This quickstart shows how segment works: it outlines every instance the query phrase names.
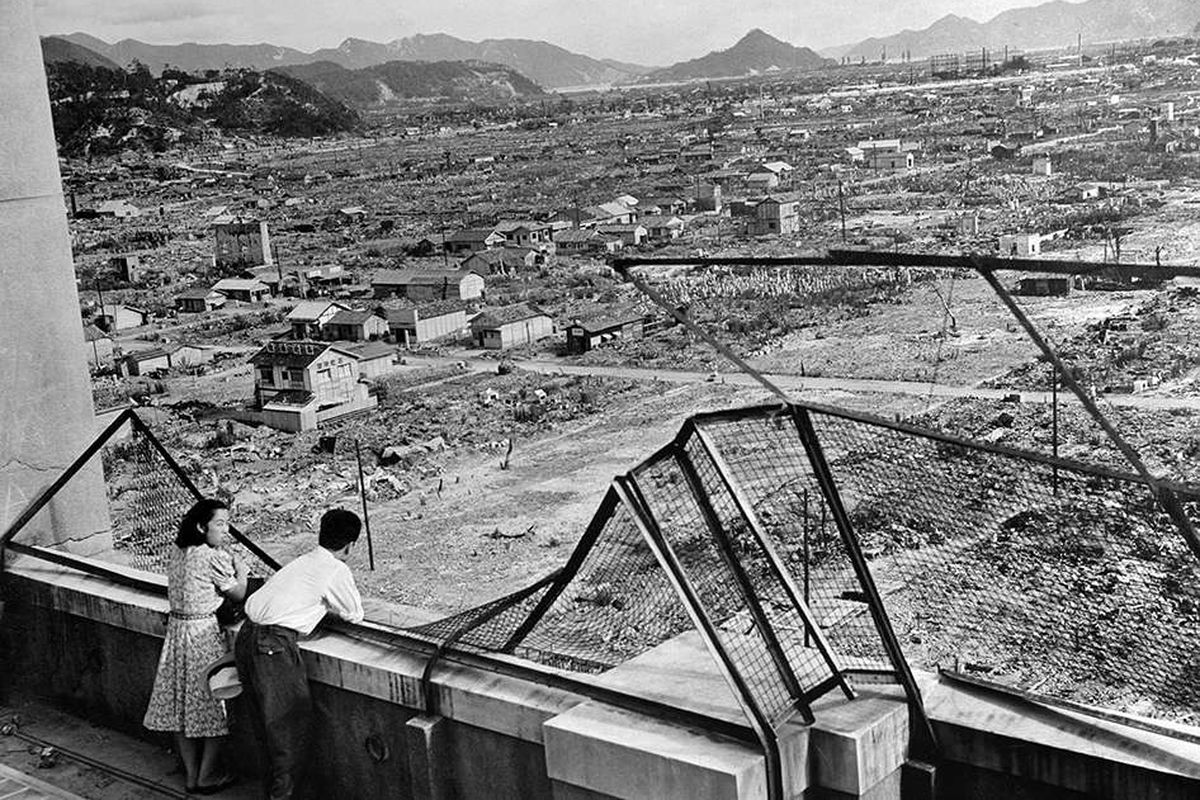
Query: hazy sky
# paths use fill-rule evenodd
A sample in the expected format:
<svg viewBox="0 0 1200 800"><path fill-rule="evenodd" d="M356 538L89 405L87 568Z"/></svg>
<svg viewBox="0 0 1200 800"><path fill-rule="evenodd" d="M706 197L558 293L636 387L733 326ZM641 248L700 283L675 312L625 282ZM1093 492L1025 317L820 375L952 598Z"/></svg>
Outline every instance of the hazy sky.
<svg viewBox="0 0 1200 800"><path fill-rule="evenodd" d="M82 31L111 42L127 37L155 43L202 42L252 43L265 41L306 50L335 46L348 36L383 42L417 33L445 32L464 39L505 38L542 39L590 56L664 65L728 47L754 26L792 43L817 49L924 26L950 12L983 21L1006 8L1038 4L1032 0L269 0L35 0L42 34Z"/></svg>

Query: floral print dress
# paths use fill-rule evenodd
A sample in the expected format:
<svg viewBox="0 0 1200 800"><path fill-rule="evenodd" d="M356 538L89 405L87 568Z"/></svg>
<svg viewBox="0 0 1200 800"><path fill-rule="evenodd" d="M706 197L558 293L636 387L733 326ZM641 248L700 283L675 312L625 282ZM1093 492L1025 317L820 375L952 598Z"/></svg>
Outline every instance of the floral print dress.
<svg viewBox="0 0 1200 800"><path fill-rule="evenodd" d="M237 582L231 553L204 545L175 549L168 567L168 594L170 610L165 639L152 692L144 720L144 726L151 730L177 732L188 738L223 736L228 733L224 702L213 699L208 690L205 669L226 652L226 640L213 614L222 602L221 592L229 589Z"/></svg>

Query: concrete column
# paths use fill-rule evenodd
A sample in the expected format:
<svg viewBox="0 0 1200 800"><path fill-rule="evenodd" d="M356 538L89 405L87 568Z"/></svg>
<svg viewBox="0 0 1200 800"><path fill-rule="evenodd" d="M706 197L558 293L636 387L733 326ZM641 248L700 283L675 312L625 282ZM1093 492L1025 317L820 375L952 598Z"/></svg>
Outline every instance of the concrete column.
<svg viewBox="0 0 1200 800"><path fill-rule="evenodd" d="M0 1L0 531L4 531L34 497L83 451L94 434L94 419L67 221L40 45L33 21L33 0ZM98 466L78 475L59 500L37 518L20 541L63 544L76 552L93 553L111 548L103 480Z"/></svg>
<svg viewBox="0 0 1200 800"><path fill-rule="evenodd" d="M447 773L445 741L447 724L445 719L439 716L419 715L407 721L405 728L411 785L411 797L415 800L446 800L450 795Z"/></svg>

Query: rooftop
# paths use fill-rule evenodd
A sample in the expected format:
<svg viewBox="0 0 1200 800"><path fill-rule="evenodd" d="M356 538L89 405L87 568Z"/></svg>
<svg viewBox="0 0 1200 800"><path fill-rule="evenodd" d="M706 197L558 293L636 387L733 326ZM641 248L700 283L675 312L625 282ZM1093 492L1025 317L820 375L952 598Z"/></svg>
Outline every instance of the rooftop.
<svg viewBox="0 0 1200 800"><path fill-rule="evenodd" d="M486 309L471 322L472 329L481 329L494 328L511 323L542 316L549 316L542 311L525 303L519 303L511 305Z"/></svg>

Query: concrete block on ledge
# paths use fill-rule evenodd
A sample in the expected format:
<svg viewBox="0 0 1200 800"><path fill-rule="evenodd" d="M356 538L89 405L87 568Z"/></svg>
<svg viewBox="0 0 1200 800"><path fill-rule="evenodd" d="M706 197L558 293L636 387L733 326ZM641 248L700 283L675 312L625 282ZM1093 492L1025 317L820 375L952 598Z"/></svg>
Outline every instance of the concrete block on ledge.
<svg viewBox="0 0 1200 800"><path fill-rule="evenodd" d="M854 797L865 796L881 782L892 779L906 759L908 748L908 711L902 687L877 685L861 688L856 699L847 702L841 694L830 694L816 702L813 709L816 720L812 728L809 757L812 784Z"/></svg>
<svg viewBox="0 0 1200 800"><path fill-rule="evenodd" d="M757 747L589 701L551 719L543 726L548 776L553 780L623 800L752 800L766 797L766 773L763 758ZM807 740L807 732L802 726L789 727L789 738ZM804 750L791 741L790 751Z"/></svg>

